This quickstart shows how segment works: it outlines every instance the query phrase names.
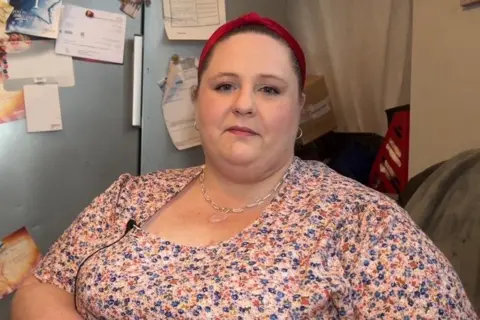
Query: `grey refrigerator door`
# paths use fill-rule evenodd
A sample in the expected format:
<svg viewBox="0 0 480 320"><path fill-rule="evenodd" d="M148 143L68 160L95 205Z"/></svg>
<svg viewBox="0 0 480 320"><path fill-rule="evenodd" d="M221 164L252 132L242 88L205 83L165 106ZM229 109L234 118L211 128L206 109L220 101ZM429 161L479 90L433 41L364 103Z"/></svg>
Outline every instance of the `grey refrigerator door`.
<svg viewBox="0 0 480 320"><path fill-rule="evenodd" d="M156 0L146 9L144 20L145 25L144 32L144 64L143 87L142 121L141 158L141 173L147 173L161 169L185 167L201 164L204 160L202 149L198 147L181 151L177 150L173 144L166 128L163 116L161 103L163 95L157 83L166 76L168 62L173 54L184 56L199 56L205 41L173 41L168 39L164 31L163 18L163 8L161 0ZM227 21L244 13L254 11L260 14L275 19L288 28L286 8L286 0L226 0Z"/></svg>
<svg viewBox="0 0 480 320"><path fill-rule="evenodd" d="M127 34L124 65L119 65L74 61L76 84L73 88L60 88L60 99L64 131L41 133L27 133L25 121L21 120L0 125L0 238L25 225L43 253L93 198L102 192L122 173L127 172L137 174L139 170L139 130L131 126L132 74L132 55L133 35L141 33L141 17L134 19L128 18ZM96 9L119 13L119 1L79 0L64 0L63 2ZM0 301L0 319L9 319L10 303L11 296Z"/></svg>

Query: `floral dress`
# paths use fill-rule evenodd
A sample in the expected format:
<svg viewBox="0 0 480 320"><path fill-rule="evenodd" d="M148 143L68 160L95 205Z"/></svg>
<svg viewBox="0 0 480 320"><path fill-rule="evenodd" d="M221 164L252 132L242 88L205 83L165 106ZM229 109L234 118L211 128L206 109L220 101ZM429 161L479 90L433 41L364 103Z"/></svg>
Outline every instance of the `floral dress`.
<svg viewBox="0 0 480 320"><path fill-rule="evenodd" d="M201 167L162 171L137 177L124 174L85 209L53 245L33 273L40 281L53 284L75 295L78 312L86 319L369 319L477 319L460 281L449 262L402 209L388 198L336 173L321 163L295 158L282 188L258 219L238 234L216 245L201 247L179 245L143 230L142 223L146 221L200 174ZM125 232L129 219L134 219L139 226Z"/></svg>

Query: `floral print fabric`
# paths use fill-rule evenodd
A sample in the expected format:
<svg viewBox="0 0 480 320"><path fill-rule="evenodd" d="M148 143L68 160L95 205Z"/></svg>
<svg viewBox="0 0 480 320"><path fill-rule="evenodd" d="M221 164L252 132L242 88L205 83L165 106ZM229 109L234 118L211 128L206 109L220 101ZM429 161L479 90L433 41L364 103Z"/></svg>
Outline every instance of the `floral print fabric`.
<svg viewBox="0 0 480 320"><path fill-rule="evenodd" d="M402 209L388 198L336 173L321 163L294 159L283 187L258 220L234 237L216 245L207 247L193 247L178 245L149 233L141 228L141 224L158 211L201 172L201 168L166 170L138 177L123 175L87 207L53 245L34 272L39 281L53 284L71 293L76 289L78 310L85 319L365 319L477 319L459 279L448 261ZM135 219L139 225L124 235L128 219Z"/></svg>

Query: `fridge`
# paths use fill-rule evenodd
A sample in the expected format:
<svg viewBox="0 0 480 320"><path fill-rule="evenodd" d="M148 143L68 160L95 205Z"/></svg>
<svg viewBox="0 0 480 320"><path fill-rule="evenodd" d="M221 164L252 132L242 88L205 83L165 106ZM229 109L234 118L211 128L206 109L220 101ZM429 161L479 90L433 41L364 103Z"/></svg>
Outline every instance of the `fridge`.
<svg viewBox="0 0 480 320"><path fill-rule="evenodd" d="M201 147L180 151L175 148L169 136L164 122L161 104L163 94L157 83L166 76L168 62L173 54L184 56L199 56L204 41L172 41L167 39L163 24L163 6L161 0L152 0L150 7L145 7L136 19L128 18L127 26L124 64L120 65L89 62L74 60L75 86L70 88L60 88L60 99L63 127L62 131L37 133L27 133L25 120L21 120L0 124L0 239L22 227L26 227L41 252L45 253L48 248L81 211L98 195L123 173L143 174L163 169L185 167L201 164L204 160ZM273 18L288 27L285 0L226 0L227 20L251 11ZM133 58L134 35L143 35L143 57L141 119L141 126L132 126ZM120 0L64 0L63 2L94 9L119 13ZM0 319L9 319L11 295L0 301Z"/></svg>

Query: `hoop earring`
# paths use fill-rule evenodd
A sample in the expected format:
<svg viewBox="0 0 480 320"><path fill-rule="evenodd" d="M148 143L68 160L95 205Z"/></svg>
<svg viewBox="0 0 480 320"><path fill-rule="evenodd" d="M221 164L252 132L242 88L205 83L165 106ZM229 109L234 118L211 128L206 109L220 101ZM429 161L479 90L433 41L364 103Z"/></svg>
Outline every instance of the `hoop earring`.
<svg viewBox="0 0 480 320"><path fill-rule="evenodd" d="M296 140L300 139L303 135L303 130L299 127L298 129L299 131L296 137Z"/></svg>
<svg viewBox="0 0 480 320"><path fill-rule="evenodd" d="M194 101L197 99L198 93L198 87L197 85L194 85L190 88L190 92L191 100Z"/></svg>
<svg viewBox="0 0 480 320"><path fill-rule="evenodd" d="M196 131L199 131L197 124L197 123L195 120L193 125Z"/></svg>

